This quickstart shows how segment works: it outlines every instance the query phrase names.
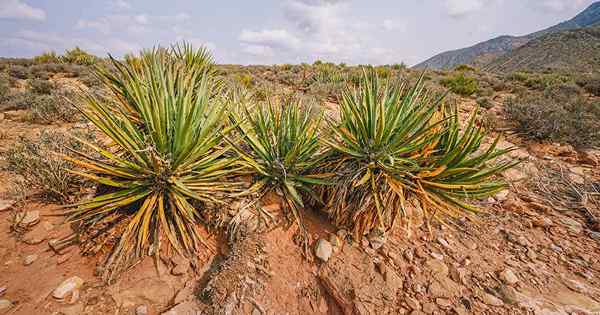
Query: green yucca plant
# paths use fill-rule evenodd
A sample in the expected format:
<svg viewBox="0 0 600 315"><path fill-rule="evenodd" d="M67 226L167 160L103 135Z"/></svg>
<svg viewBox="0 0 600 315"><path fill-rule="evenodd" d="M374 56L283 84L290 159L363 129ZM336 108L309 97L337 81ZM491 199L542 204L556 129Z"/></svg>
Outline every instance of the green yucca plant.
<svg viewBox="0 0 600 315"><path fill-rule="evenodd" d="M165 244L179 254L194 260L203 241L197 229L202 218L197 203L219 203L223 194L236 188L236 184L228 181L234 159L227 157L228 147L222 144L223 124L227 114L227 105L218 97L219 85L202 64L194 67L194 62L205 63L203 57L205 50L193 51L188 45L180 50L176 46L170 49L156 49L144 52L135 65L109 58L115 70L114 75L103 71L99 75L112 93L112 98L98 98L89 94L84 95L85 105L79 108L83 115L99 129L113 144L106 149L80 140L96 152L99 158L80 153L78 158L66 158L82 168L73 172L94 181L107 188L99 196L75 205L68 212L70 221L81 221L83 230L101 229L107 226L121 227L119 239L105 261L104 278L108 280L147 254L157 254Z"/></svg>
<svg viewBox="0 0 600 315"><path fill-rule="evenodd" d="M246 107L243 116L235 115L232 120L237 122L237 130L241 137L241 143L235 145L241 157L240 162L254 177L254 183L245 193L259 193L259 198L270 191L275 191L283 196L284 208L290 212L298 224L305 237L305 251L308 239L299 211L305 205L302 196L306 195L319 199L312 186L326 184L325 179L329 174L320 174L315 172L322 160L322 153L320 144L318 139L319 135L320 118L312 119L309 110L304 110L300 103L289 101L284 106L277 106L270 103L253 107L252 112Z"/></svg>
<svg viewBox="0 0 600 315"><path fill-rule="evenodd" d="M65 63L71 63L81 65L92 65L96 63L99 58L85 51L78 47L76 47L70 50L66 50L63 56L61 56L61 61Z"/></svg>
<svg viewBox="0 0 600 315"><path fill-rule="evenodd" d="M456 112L450 114L442 104L443 98L434 99L425 92L421 79L411 89L405 85L390 85L382 83L374 73L365 73L359 89L346 89L340 101L340 121L330 121L331 136L322 139L332 150L326 166L337 175L332 179L334 184L323 190L327 201L326 209L338 225L354 227L355 236L359 238L373 229L384 232L391 228L408 206L419 207L431 217L441 219L443 215L455 216L464 211L477 211L474 207L463 201L468 198L477 198L496 193L504 187L504 183L492 180L492 176L512 166L508 162L489 167L487 163L510 150L495 150L496 141L488 150L479 151L485 131L475 125L475 112L462 132Z"/></svg>
<svg viewBox="0 0 600 315"><path fill-rule="evenodd" d="M53 51L48 51L50 52L45 52L42 54L34 57L33 60L34 62L39 64L48 63L59 63L60 61L60 57Z"/></svg>

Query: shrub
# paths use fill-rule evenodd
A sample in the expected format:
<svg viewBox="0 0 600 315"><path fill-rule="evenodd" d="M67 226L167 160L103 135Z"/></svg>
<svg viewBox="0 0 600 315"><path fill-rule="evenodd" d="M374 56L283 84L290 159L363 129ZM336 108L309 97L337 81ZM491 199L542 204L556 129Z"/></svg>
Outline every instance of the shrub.
<svg viewBox="0 0 600 315"><path fill-rule="evenodd" d="M60 62L60 58L55 52L51 51L50 52L46 52L33 58L33 61L38 64L49 63L58 63Z"/></svg>
<svg viewBox="0 0 600 315"><path fill-rule="evenodd" d="M583 88L589 93L595 96L596 96L600 97L600 75L595 75L597 76L590 76L581 78L577 80L577 84Z"/></svg>
<svg viewBox="0 0 600 315"><path fill-rule="evenodd" d="M70 92L65 90L55 91L52 95L40 95L34 98L32 103L30 105L31 112L28 120L35 123L50 124L58 122L74 122L81 121L82 118L79 112L70 102L73 97Z"/></svg>
<svg viewBox="0 0 600 315"><path fill-rule="evenodd" d="M408 66L403 62L399 63L401 64L394 64L392 65L392 69L397 70L404 70L408 68Z"/></svg>
<svg viewBox="0 0 600 315"><path fill-rule="evenodd" d="M245 146L250 149L246 150L236 144L237 151L242 157L241 164L251 171L255 178L254 182L248 193L258 193L261 197L272 190L283 196L285 209L292 214L304 235L305 252L308 250L308 236L299 212L305 206L301 195L317 196L311 186L323 184L325 175L314 173L320 162L319 127L320 119L311 119L310 111L302 108L301 104L288 101L283 107L276 107L270 104L260 106L251 113L246 109L243 116L236 116L233 120ZM230 142L235 145L235 141Z"/></svg>
<svg viewBox="0 0 600 315"><path fill-rule="evenodd" d="M1 73L0 74L0 102L3 102L6 98L8 95L10 91L10 83L8 78L5 74Z"/></svg>
<svg viewBox="0 0 600 315"><path fill-rule="evenodd" d="M540 140L547 140L571 144L580 147L600 145L600 104L595 104L588 100L578 97L558 97L550 93L542 94L538 93L534 94L529 93L515 98L511 98L506 101L505 109L510 119L515 122L518 131L533 139Z"/></svg>
<svg viewBox="0 0 600 315"><path fill-rule="evenodd" d="M35 140L22 137L5 153L7 164L7 170L14 172L22 177L28 189L36 189L45 198L53 201L64 202L73 202L73 193L78 191L85 186L85 181L70 173L74 165L61 158L60 154L72 154L70 150L82 150L80 143L66 134L60 132L44 131ZM80 133L74 135L93 141L93 133Z"/></svg>
<svg viewBox="0 0 600 315"><path fill-rule="evenodd" d="M235 80L239 83L246 88L249 88L253 86L254 82L254 81L251 75L243 73L237 73L235 76Z"/></svg>
<svg viewBox="0 0 600 315"><path fill-rule="evenodd" d="M65 63L70 63L80 65L92 65L96 63L98 58L95 56L90 54L83 50L78 47L73 48L73 49L65 51L64 55L61 57L61 61Z"/></svg>
<svg viewBox="0 0 600 315"><path fill-rule="evenodd" d="M18 65L11 65L9 68L8 72L11 77L18 79L27 79L29 75L29 73L26 67Z"/></svg>
<svg viewBox="0 0 600 315"><path fill-rule="evenodd" d="M81 220L83 231L93 231L101 227L113 227L118 238L103 245L115 244L103 262L102 277L109 280L150 253L159 255L166 245L176 253L195 262L203 242L197 226L201 219L201 210L208 203L223 203L224 193L236 186L229 181L232 159L226 156L228 146L222 145L223 125L227 107L216 93L220 91L220 85L213 76L206 74L207 67L212 67L212 58L205 49L194 51L188 44L165 49L160 48L143 52L138 59L121 62L113 59L109 61L117 71L111 72L100 69L99 74L113 95L107 99L86 95L81 111L113 144L110 151L99 147L86 145L101 155L104 159L93 159L83 154L71 161L83 168L81 175L110 188L92 199L80 203L70 211L70 220Z"/></svg>
<svg viewBox="0 0 600 315"><path fill-rule="evenodd" d="M384 85L373 75L365 76L359 90L347 89L340 100L340 120L329 124L331 135L322 138L332 151L325 168L334 175L332 185L323 189L323 197L327 201L326 209L338 225L352 227L356 238L360 239L368 232L384 233L390 229L401 215L410 209L420 208L433 218L442 219L444 215L455 217L464 211L471 212L477 210L463 200L469 198L481 198L495 193L505 187L504 183L491 180L490 177L513 165L502 163L495 166L488 166L488 162L510 150L495 150L497 141L486 150L480 150L480 145L485 135L480 127L475 126L475 112L462 132L456 111L450 112L436 99L428 98L424 92L421 79L413 88L403 88L399 85Z"/></svg>
<svg viewBox="0 0 600 315"><path fill-rule="evenodd" d="M478 105L486 109L489 109L493 107L493 103L491 101L488 97L482 97L478 98L477 101L476 101Z"/></svg>
<svg viewBox="0 0 600 315"><path fill-rule="evenodd" d="M474 78L465 76L464 73L457 73L450 77L451 78L446 78L441 81L442 85L448 88L453 92L459 95L464 96L469 96L477 92L479 87L478 86L478 81Z"/></svg>
<svg viewBox="0 0 600 315"><path fill-rule="evenodd" d="M37 96L30 91L25 91L13 94L0 108L0 109L5 110L22 110L29 109L35 101Z"/></svg>
<svg viewBox="0 0 600 315"><path fill-rule="evenodd" d="M453 69L456 71L467 72L473 72L477 70L470 65L462 64L457 66Z"/></svg>
<svg viewBox="0 0 600 315"><path fill-rule="evenodd" d="M29 81L29 88L33 93L38 94L47 95L51 94L51 93L54 88L54 84L51 82L47 80L35 79L33 79Z"/></svg>

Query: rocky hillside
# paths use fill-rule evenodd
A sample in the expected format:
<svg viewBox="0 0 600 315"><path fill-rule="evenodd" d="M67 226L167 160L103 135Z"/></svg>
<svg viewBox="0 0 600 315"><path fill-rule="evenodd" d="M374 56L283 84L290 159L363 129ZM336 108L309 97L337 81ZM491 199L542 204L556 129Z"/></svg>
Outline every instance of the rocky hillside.
<svg viewBox="0 0 600 315"><path fill-rule="evenodd" d="M522 46L498 58L485 67L491 71L510 72L521 70L539 71L548 69L573 71L578 72L592 72L600 70L600 56L598 53L600 50L600 27L586 28L562 31L555 33L549 33L533 40Z"/></svg>
<svg viewBox="0 0 600 315"><path fill-rule="evenodd" d="M595 2L572 19L558 24L543 30L523 36L501 36L475 45L470 47L444 52L437 55L415 66L415 68L446 69L452 68L460 64L484 64L508 53L519 47L523 46L532 40L547 34L561 31L588 27L600 24L600 2Z"/></svg>

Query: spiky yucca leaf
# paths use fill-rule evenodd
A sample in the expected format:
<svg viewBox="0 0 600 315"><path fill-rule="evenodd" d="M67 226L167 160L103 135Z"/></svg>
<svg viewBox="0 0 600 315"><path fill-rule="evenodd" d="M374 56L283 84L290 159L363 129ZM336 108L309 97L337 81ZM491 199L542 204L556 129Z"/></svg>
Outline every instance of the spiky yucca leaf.
<svg viewBox="0 0 600 315"><path fill-rule="evenodd" d="M513 164L501 163L496 166L487 166L488 162L509 151L495 149L496 141L488 150L478 152L485 132L475 125L475 112L465 129L461 131L457 113L448 113L442 104L443 98L435 99L425 93L421 78L414 86L381 83L375 74L364 72L360 88L356 89L348 88L340 100L340 121L329 121L331 136L323 139L332 152L326 166L336 173L335 184L324 190L328 201L326 208L338 225L353 226L356 238L375 228L384 231L389 229L408 206L419 207L431 216L441 218L443 214L454 216L462 212L477 210L463 200L470 198L477 198L493 194L504 187L504 183L490 179Z"/></svg>
<svg viewBox="0 0 600 315"><path fill-rule="evenodd" d="M107 280L149 253L158 254L161 244L167 244L181 255L194 259L203 241L196 227L201 219L199 211L191 201L218 203L223 193L231 190L235 185L227 181L233 160L224 156L228 149L222 145L223 121L226 116L226 105L214 96L219 85L207 72L203 65L193 66L194 59L186 57L194 54L188 45L181 49L158 49L143 53L136 65L125 63L110 58L116 72L113 76L104 74L113 97L108 99L99 99L91 95L85 95L85 105L79 109L98 129L115 144L112 150L85 143L102 157L98 159L81 153L78 159L69 159L85 171L75 173L112 188L107 192L77 205L69 212L71 221L81 221L86 229L127 223L106 261L104 276Z"/></svg>
<svg viewBox="0 0 600 315"><path fill-rule="evenodd" d="M284 208L290 211L302 231L306 233L299 211L304 207L303 195L319 198L313 189L314 185L326 184L325 179L328 175L314 172L322 161L322 154L318 138L319 132L320 119L311 119L310 111L304 110L300 103L291 101L283 106L277 106L270 103L257 106L250 112L246 106L243 116L234 116L232 120L237 121L237 129L241 137L241 144L235 145L241 157L240 162L255 178L254 183L246 193L257 193L261 196L270 191L274 190L282 194L285 202Z"/></svg>

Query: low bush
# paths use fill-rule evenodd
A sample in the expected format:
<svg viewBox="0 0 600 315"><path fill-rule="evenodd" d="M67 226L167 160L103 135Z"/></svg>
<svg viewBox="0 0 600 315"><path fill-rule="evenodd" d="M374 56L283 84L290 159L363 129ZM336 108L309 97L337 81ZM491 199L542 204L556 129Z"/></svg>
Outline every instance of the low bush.
<svg viewBox="0 0 600 315"><path fill-rule="evenodd" d="M10 90L10 83L8 78L4 73L0 73L0 102L4 102L9 94Z"/></svg>
<svg viewBox="0 0 600 315"><path fill-rule="evenodd" d="M517 130L530 138L538 140L546 140L571 144L578 147L600 146L600 103L594 103L581 97L561 96L551 92L546 93L522 94L515 98L511 98L506 101L505 108L509 118L516 123Z"/></svg>
<svg viewBox="0 0 600 315"><path fill-rule="evenodd" d="M493 103L491 101L488 97L481 97L477 99L476 102L478 105L486 109L489 109L493 107Z"/></svg>
<svg viewBox="0 0 600 315"><path fill-rule="evenodd" d="M38 95L35 94L30 91L25 91L12 94L5 102L1 104L0 109L5 111L10 110L24 110L29 109L34 102Z"/></svg>
<svg viewBox="0 0 600 315"><path fill-rule="evenodd" d="M505 187L504 183L495 180L491 177L513 165L487 163L508 151L495 149L496 142L484 151L480 146L485 135L481 127L476 127L475 112L464 128L460 127L457 112L446 109L438 98L429 97L424 91L422 80L410 88L382 83L373 74L364 78L359 89L347 89L339 101L340 119L329 123L330 134L321 138L331 150L324 167L327 173L333 173L332 184L323 188L323 198L326 203L326 210L338 226L347 226L353 229L354 235L358 240L368 233L383 234L390 230L401 217L415 215L408 212L418 208L428 217L441 220L445 216L456 217L463 213L475 212L476 208L468 204L465 199L480 198L494 194Z"/></svg>
<svg viewBox="0 0 600 315"><path fill-rule="evenodd" d="M479 88L478 81L474 78L466 76L461 72L455 74L448 78L442 79L440 83L444 86L448 88L454 93L463 96L468 96L472 95L477 92Z"/></svg>
<svg viewBox="0 0 600 315"><path fill-rule="evenodd" d="M65 51L64 55L61 58L61 62L68 63L80 65L93 65L98 61L98 57L88 53L76 46L75 48Z"/></svg>
<svg viewBox="0 0 600 315"><path fill-rule="evenodd" d="M585 89L585 91L595 96L596 96L600 97L600 75L594 75L596 76L591 76L583 77L577 80L577 84L581 87Z"/></svg>
<svg viewBox="0 0 600 315"><path fill-rule="evenodd" d="M70 173L73 164L63 159L60 154L72 155L71 150L82 150L81 144L70 136L60 132L43 131L37 138L33 139L22 137L8 151L4 153L7 164L6 169L21 176L27 189L36 189L45 198L52 201L65 202L73 202L74 192L78 192L85 185L86 181ZM89 141L93 140L93 133L79 133L74 134L78 137Z"/></svg>
<svg viewBox="0 0 600 315"><path fill-rule="evenodd" d="M51 94L54 88L54 84L51 82L47 80L37 79L33 79L29 81L29 88L32 92L36 94L47 95Z"/></svg>
<svg viewBox="0 0 600 315"><path fill-rule="evenodd" d="M73 100L73 94L65 90L59 90L54 92L50 95L40 95L34 98L29 108L30 108L31 112L28 118L29 121L40 124L51 124L59 122L77 122L82 120L82 117L79 112L71 103Z"/></svg>
<svg viewBox="0 0 600 315"><path fill-rule="evenodd" d="M455 71L468 72L475 72L476 70L475 68L469 65L463 64L459 65L454 68Z"/></svg>
<svg viewBox="0 0 600 315"><path fill-rule="evenodd" d="M18 65L10 65L9 69L8 70L8 74L12 77L17 79L21 79L23 80L28 78L29 77L29 73L28 69L24 66Z"/></svg>
<svg viewBox="0 0 600 315"><path fill-rule="evenodd" d="M51 51L50 52L46 52L33 58L33 61L38 64L54 63L58 63L60 62L60 58L55 52Z"/></svg>

